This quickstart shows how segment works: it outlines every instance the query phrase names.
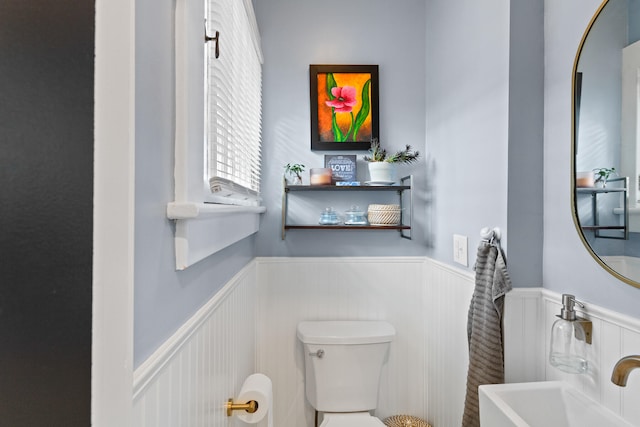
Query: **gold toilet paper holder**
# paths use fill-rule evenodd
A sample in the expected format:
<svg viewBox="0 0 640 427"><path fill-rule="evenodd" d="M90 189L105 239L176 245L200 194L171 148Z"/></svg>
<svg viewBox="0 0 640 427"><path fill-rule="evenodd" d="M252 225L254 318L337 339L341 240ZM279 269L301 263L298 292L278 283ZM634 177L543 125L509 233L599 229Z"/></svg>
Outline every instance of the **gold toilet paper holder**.
<svg viewBox="0 0 640 427"><path fill-rule="evenodd" d="M226 411L228 417L232 416L232 412L236 410L244 410L248 413L255 413L258 408L258 402L254 400L249 401L245 403L234 403L232 398L229 398L225 405Z"/></svg>

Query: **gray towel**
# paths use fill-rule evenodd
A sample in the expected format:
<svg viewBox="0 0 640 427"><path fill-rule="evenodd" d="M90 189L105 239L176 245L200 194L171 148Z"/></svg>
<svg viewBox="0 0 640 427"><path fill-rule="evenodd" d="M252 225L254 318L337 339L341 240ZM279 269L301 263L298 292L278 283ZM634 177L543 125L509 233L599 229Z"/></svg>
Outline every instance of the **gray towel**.
<svg viewBox="0 0 640 427"><path fill-rule="evenodd" d="M462 427L480 427L479 415L478 386L485 384L498 384L504 382L504 358L502 334L502 318L505 293L511 290L511 283L502 251L498 245L484 241L479 245L475 269L475 288L468 315L469 364L465 405L462 423Z"/></svg>

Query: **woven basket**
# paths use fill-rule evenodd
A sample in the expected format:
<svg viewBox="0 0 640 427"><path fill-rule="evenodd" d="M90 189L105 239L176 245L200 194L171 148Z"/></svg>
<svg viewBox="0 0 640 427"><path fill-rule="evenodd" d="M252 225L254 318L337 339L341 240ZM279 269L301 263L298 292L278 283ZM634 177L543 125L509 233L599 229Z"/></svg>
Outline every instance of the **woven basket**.
<svg viewBox="0 0 640 427"><path fill-rule="evenodd" d="M371 225L399 225L401 218L401 210L399 205L370 204L368 208L368 220Z"/></svg>
<svg viewBox="0 0 640 427"><path fill-rule="evenodd" d="M431 427L427 422L417 417L412 416L408 415L397 415L386 418L383 422L387 427Z"/></svg>

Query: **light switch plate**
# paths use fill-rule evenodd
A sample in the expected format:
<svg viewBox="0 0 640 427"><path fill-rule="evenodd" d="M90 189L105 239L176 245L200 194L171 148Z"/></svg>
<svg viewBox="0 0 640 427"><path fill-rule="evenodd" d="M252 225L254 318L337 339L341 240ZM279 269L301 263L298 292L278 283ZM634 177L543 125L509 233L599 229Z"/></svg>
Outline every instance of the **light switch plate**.
<svg viewBox="0 0 640 427"><path fill-rule="evenodd" d="M453 258L454 262L458 263L465 266L468 266L468 238L469 237L455 234L453 236Z"/></svg>

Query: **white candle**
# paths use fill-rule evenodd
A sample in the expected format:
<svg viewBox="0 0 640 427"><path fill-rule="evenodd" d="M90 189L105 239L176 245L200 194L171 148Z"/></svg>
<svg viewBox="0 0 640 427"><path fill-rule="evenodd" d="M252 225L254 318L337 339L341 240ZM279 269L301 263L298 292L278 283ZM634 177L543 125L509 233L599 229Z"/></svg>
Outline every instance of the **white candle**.
<svg viewBox="0 0 640 427"><path fill-rule="evenodd" d="M330 185L332 182L332 170L329 168L312 168L310 171L310 185Z"/></svg>
<svg viewBox="0 0 640 427"><path fill-rule="evenodd" d="M577 172L576 175L576 187L582 188L587 187L594 187L594 174L591 170L587 172Z"/></svg>

